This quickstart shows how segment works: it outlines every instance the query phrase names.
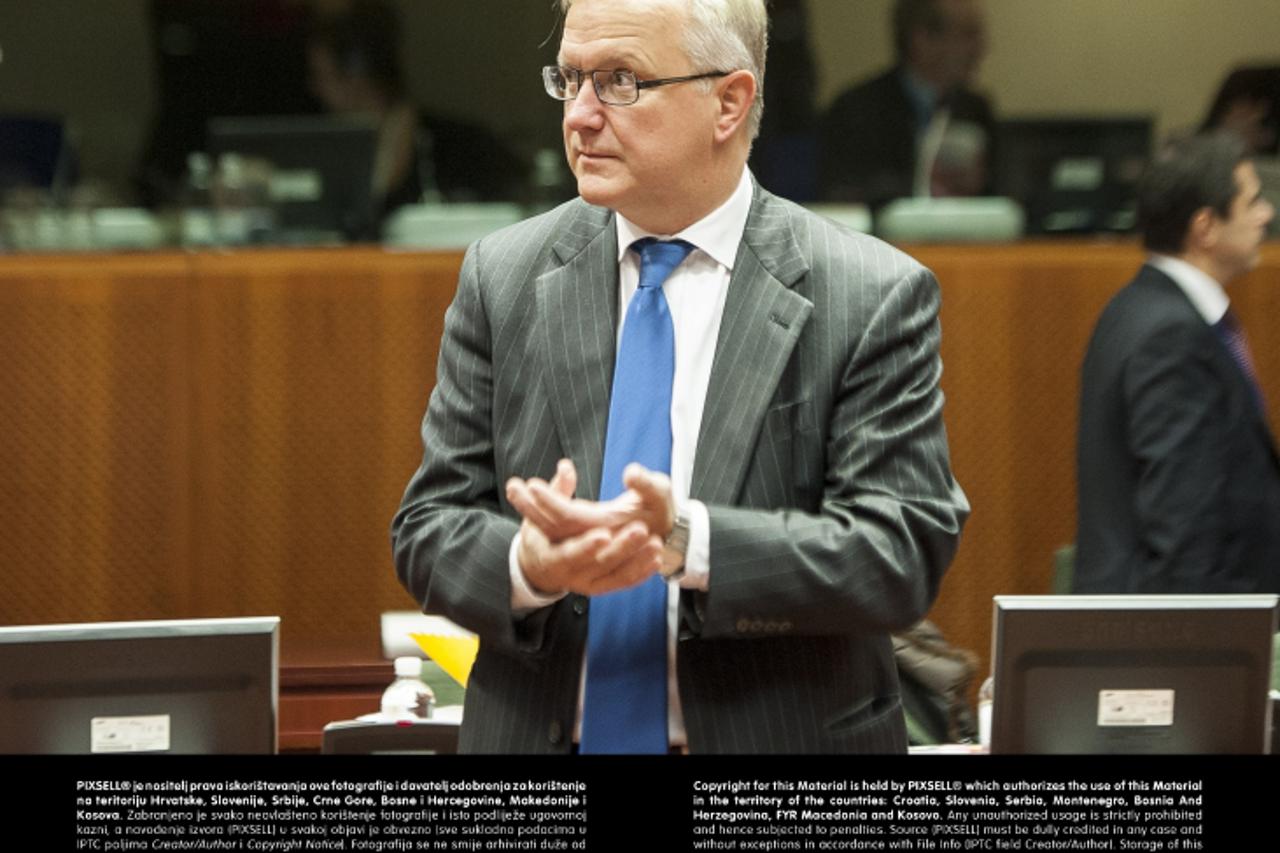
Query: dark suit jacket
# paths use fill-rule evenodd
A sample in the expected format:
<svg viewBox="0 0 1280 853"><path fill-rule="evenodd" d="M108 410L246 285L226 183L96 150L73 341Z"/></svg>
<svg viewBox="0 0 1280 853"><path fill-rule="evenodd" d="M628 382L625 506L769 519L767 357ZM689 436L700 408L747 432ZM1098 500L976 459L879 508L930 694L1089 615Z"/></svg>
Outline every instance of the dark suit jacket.
<svg viewBox="0 0 1280 853"><path fill-rule="evenodd" d="M1280 592L1280 468L1270 432L1255 403L1251 384L1220 340L1175 282L1154 267L1147 266L1106 307L1094 332L1082 369L1078 457L1078 538L1074 593L1215 593Z"/></svg>
<svg viewBox="0 0 1280 853"><path fill-rule="evenodd" d="M692 475L692 496L707 503L710 516L710 591L682 592L677 667L689 746L692 752L815 752L902 751L906 742L889 631L913 624L928 610L969 509L950 473L939 387L938 284L927 270L882 242L844 230L757 188L730 282ZM579 473L578 496L597 497L618 323L618 266L613 213L577 200L484 239L469 248L445 325L437 382L423 425L424 463L411 481L391 531L399 577L424 610L442 613L481 635L481 649L469 681L460 747L464 751L567 752L570 748L590 601L574 594L521 620L511 614L508 552L518 521L502 490L508 476L551 476L558 457L572 457Z"/></svg>
<svg viewBox="0 0 1280 853"><path fill-rule="evenodd" d="M820 138L819 194L829 201L865 203L875 208L895 199L913 196L917 154L915 112L901 80L901 68L894 68L846 91L833 102L823 120ZM989 104L985 97L962 89L950 97L949 104L953 121L967 121L982 127L987 135L989 167L995 139L995 121ZM992 192L993 173L988 167L986 193Z"/></svg>

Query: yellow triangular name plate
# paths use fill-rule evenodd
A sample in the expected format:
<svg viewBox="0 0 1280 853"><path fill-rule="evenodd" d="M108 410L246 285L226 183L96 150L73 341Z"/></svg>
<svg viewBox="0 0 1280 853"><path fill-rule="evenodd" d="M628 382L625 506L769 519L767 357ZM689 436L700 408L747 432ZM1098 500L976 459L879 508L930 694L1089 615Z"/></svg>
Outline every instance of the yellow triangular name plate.
<svg viewBox="0 0 1280 853"><path fill-rule="evenodd" d="M458 633L411 633L410 635L427 656L436 662L445 672L462 686L466 687L470 672L479 648L479 638L474 634L458 629Z"/></svg>

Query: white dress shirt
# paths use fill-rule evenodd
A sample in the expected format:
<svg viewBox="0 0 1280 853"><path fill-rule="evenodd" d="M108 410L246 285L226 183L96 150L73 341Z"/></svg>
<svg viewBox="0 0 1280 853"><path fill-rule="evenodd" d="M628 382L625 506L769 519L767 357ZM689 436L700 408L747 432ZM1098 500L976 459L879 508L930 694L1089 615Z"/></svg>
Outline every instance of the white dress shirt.
<svg viewBox="0 0 1280 853"><path fill-rule="evenodd" d="M1167 275L1176 283L1209 326L1216 325L1228 311L1229 299L1221 284L1203 271L1187 262L1171 256L1153 253L1148 259L1149 264Z"/></svg>
<svg viewBox="0 0 1280 853"><path fill-rule="evenodd" d="M669 737L672 745L684 745L686 740L675 669L675 650L680 588L704 590L709 589L709 519L705 504L689 498L694 460L720 325L734 263L751 206L753 187L749 172L745 169L731 197L712 213L675 235L650 234L619 215L615 215L618 243L620 321L615 348L620 344L628 305L639 285L639 258L629 247L640 238L681 239L696 247L665 281L663 289L674 327L675 357L671 411L673 441L670 474L676 507L689 516L690 538L683 577L669 584L668 627L668 687ZM517 533L509 553L513 611L524 612L550 605L564 596L542 596L531 588L518 563L519 537ZM584 666L574 738L579 739L585 670Z"/></svg>

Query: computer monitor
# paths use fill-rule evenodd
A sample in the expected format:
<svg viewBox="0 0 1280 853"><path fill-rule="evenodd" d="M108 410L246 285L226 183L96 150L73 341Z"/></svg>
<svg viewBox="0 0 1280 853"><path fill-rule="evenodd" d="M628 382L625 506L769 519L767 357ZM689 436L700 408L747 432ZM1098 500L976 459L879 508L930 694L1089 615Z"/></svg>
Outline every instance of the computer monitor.
<svg viewBox="0 0 1280 853"><path fill-rule="evenodd" d="M1130 596L995 596L994 603L993 649L994 695L992 713L991 752L1008 754L1225 753L1265 753L1269 747L1272 640L1277 628L1277 596L1271 595Z"/></svg>
<svg viewBox="0 0 1280 853"><path fill-rule="evenodd" d="M264 617L0 627L0 753L275 753L277 743L278 655L279 618Z"/></svg>
<svg viewBox="0 0 1280 853"><path fill-rule="evenodd" d="M1025 209L1027 234L1058 234L1131 231L1136 225L1136 189L1151 152L1153 122L1149 117L1034 118L1007 119L998 123L995 151L995 176L996 194L1017 200Z"/></svg>
<svg viewBox="0 0 1280 853"><path fill-rule="evenodd" d="M278 242L307 244L376 238L377 225L372 181L378 132L372 121L356 116L302 115L213 118L208 125L208 146L217 163L227 154L238 155L244 161L263 161L270 166L266 195L275 217L274 232L269 237Z"/></svg>
<svg viewBox="0 0 1280 853"><path fill-rule="evenodd" d="M69 186L75 179L75 161L67 143L64 122L56 116L38 115L7 115L0 115L0 193L16 188L31 188L59 192Z"/></svg>

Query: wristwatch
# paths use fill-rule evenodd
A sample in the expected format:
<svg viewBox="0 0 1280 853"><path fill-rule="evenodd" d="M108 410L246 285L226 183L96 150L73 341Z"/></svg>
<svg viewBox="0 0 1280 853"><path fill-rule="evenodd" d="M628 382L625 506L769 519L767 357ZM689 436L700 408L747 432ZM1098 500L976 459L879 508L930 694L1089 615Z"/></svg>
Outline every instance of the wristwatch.
<svg viewBox="0 0 1280 853"><path fill-rule="evenodd" d="M686 557L690 538L690 519L687 513L677 510L672 528L665 540L660 573L665 580L676 580L684 574Z"/></svg>

